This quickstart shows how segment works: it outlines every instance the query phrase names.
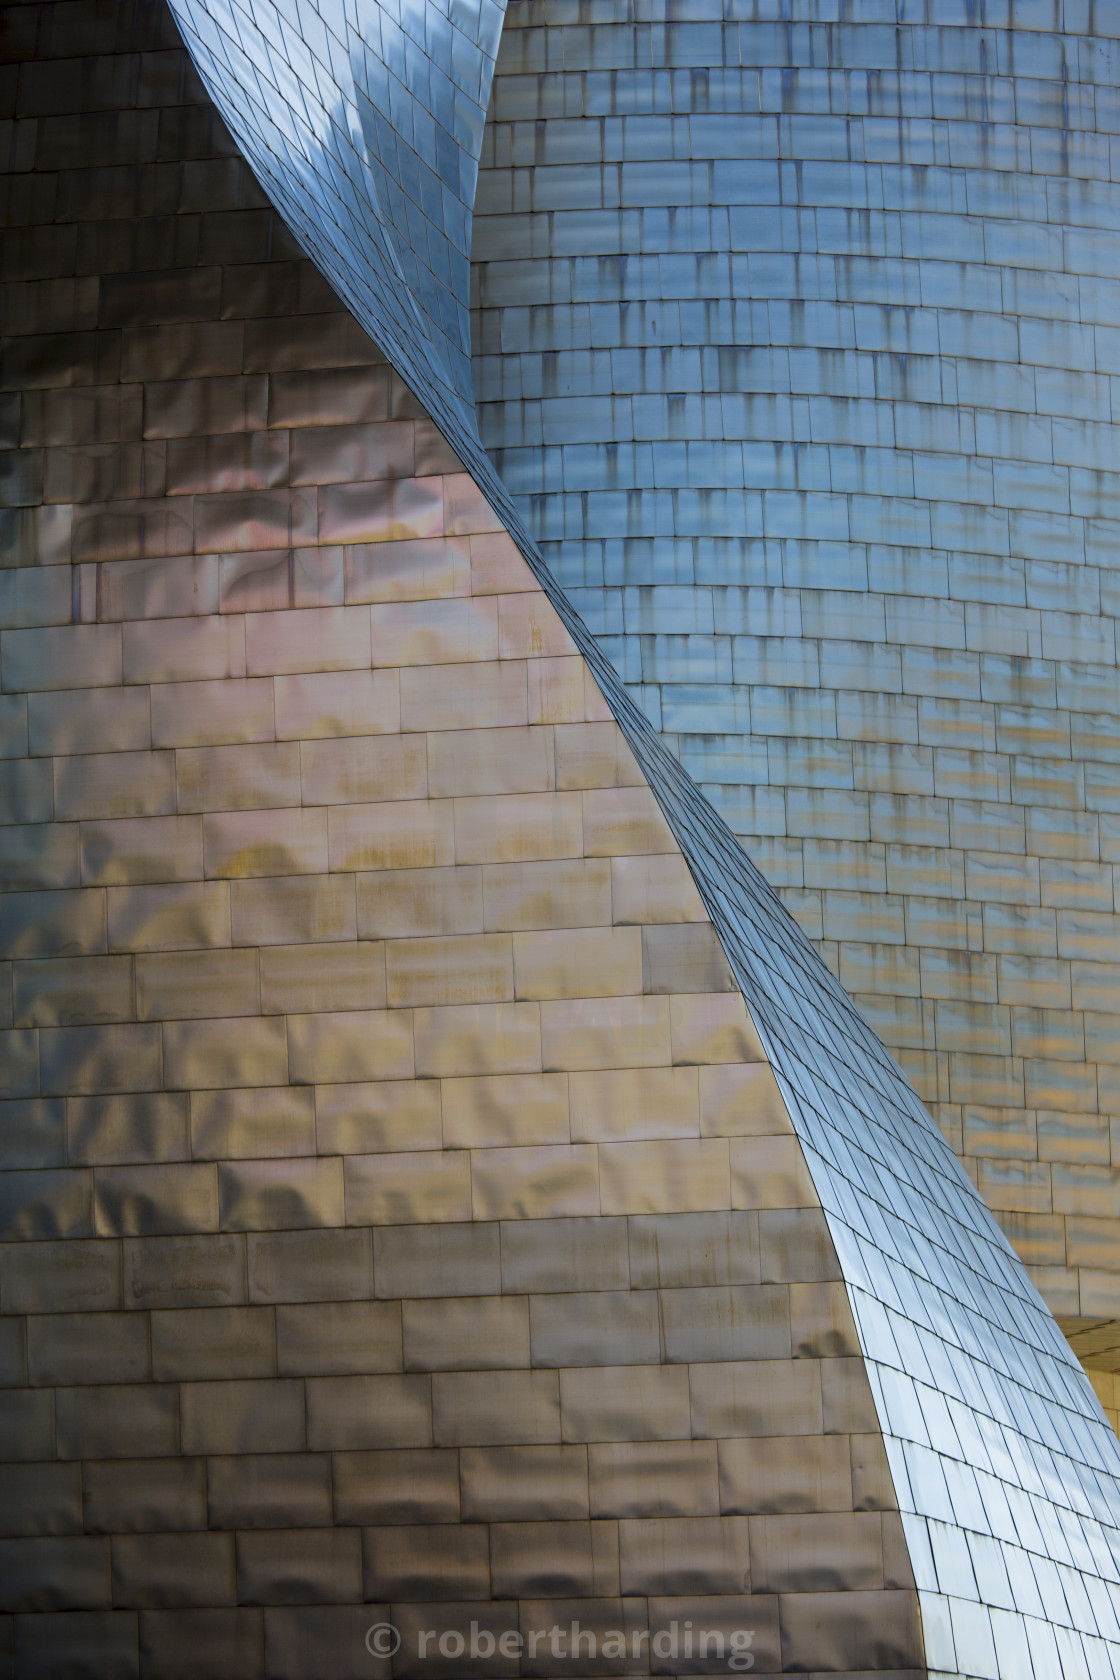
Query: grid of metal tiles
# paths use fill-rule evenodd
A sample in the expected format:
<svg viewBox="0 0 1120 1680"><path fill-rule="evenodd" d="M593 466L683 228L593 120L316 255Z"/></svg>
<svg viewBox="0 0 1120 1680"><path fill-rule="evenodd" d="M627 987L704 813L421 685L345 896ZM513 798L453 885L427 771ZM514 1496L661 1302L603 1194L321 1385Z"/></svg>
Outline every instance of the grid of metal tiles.
<svg viewBox="0 0 1120 1680"><path fill-rule="evenodd" d="M1117 1154L1120 946L1113 877L1120 839L1116 426L1120 97L1115 15L1102 6L909 4L719 6L704 0L632 11L515 0L503 36L476 207L476 384L482 432L547 561L626 682L907 1070L1057 1313L1094 1319L1120 1314L1120 1169Z"/></svg>
<svg viewBox="0 0 1120 1680"><path fill-rule="evenodd" d="M288 239L222 132L161 18L26 7L39 57L19 70L16 120L36 123L12 186L29 213L10 249L1 368L23 506L10 515L0 648L8 732L1 834L5 1100L0 1102L1 1638L12 1675L285 1680L463 1673L455 1639L502 1651L470 1673L664 1673L728 1668L924 1672L916 1593L875 1409L835 1251L783 1101L685 861L582 658L498 519L396 377ZM390 1621L403 1640L394 1664L372 1658L366 1633ZM60 52L88 29L80 70Z"/></svg>
<svg viewBox="0 0 1120 1680"><path fill-rule="evenodd" d="M221 1L177 0L173 7L204 80L229 115L243 153L296 234L359 316L376 315L394 342L396 365L412 376L435 381L442 399L463 418L472 403L468 303L471 212L488 95L504 8L500 0L474 0L467 6L440 0L359 7L351 0Z"/></svg>
<svg viewBox="0 0 1120 1680"><path fill-rule="evenodd" d="M897 1069L712 811L627 698L523 534L525 555L596 678L685 857L750 1010L813 1178L848 1288L922 1601L926 1662L940 1673L992 1675L1107 1673L1115 1641L1117 1445L1068 1349L984 1207ZM883 1626L854 1590L841 1595L864 1670L892 1659L876 1642ZM52 516L36 511L23 522L30 543L61 537ZM822 1666L812 1646L781 1654L783 1667ZM435 369L420 392L435 410L444 403ZM278 1186L280 1206L291 1207L295 1180L285 1168ZM331 504L348 498L320 481L314 507ZM320 647L318 665L302 674L322 682L330 651ZM296 551L289 525L289 611ZM479 445L467 435L461 441L473 469ZM529 651L547 664L548 648L534 639ZM636 1146L635 1171L651 1150L648 1142ZM24 145L52 131L43 120ZM493 480L481 463L474 476L488 486ZM822 1665L839 1667L837 1646Z"/></svg>

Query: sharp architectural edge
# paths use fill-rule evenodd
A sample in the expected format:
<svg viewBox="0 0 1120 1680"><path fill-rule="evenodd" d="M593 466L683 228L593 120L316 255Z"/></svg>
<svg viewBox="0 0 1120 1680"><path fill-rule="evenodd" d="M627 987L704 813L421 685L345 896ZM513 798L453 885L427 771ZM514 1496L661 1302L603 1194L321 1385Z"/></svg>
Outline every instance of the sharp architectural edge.
<svg viewBox="0 0 1120 1680"><path fill-rule="evenodd" d="M987 1208L903 1075L722 822L629 696L549 572L481 445L475 425L464 330L472 190L501 15L496 6L413 4L396 17L379 4L364 8L298 0L286 11L263 0L249 14L232 0L170 0L190 52L234 136L296 236L439 425L508 529L587 660L693 871L782 1088L840 1255L883 1430L920 1596L930 1672L945 1676L1120 1675L1120 1448L1078 1363ZM415 164L426 154L439 201Z"/></svg>
<svg viewBox="0 0 1120 1680"><path fill-rule="evenodd" d="M641 706L811 936L916 1086L1086 1364L1113 1426L1120 1428L1105 1322L1120 1314L1120 1175L1109 1120L1119 1110L1114 882L1116 661L1116 427L1108 400L1120 192L1108 168L1118 86L1112 20L1101 8L908 5L890 28L878 0L855 0L829 19L815 0L729 9L718 0L683 0L656 29L643 9L584 14L560 0L510 5L496 66L475 201L472 255L472 356L480 433L549 565Z"/></svg>

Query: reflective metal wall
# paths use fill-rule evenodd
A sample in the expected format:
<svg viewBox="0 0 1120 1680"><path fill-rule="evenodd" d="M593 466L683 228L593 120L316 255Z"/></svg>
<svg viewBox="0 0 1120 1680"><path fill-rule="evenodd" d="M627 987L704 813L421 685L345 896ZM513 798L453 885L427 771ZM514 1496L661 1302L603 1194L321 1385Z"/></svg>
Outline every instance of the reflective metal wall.
<svg viewBox="0 0 1120 1680"><path fill-rule="evenodd" d="M499 54L475 214L476 382L481 431L546 560L623 678L911 1076L1056 1312L1100 1320L1120 1314L1120 1180L1115 1153L1120 955L1113 874L1119 836L1116 438L1118 50L1114 12L1100 5L755 5L732 9L700 1L628 12L513 0ZM1112 1331L1077 1345L1114 1363Z"/></svg>
<svg viewBox="0 0 1120 1680"><path fill-rule="evenodd" d="M335 0L264 1L247 8L237 0L176 0L173 8L209 90L228 103L240 148L294 232L359 317L377 316L395 364L414 381L432 384L436 405L462 428L473 429L468 303L471 212L486 108L505 0L358 7Z"/></svg>
<svg viewBox="0 0 1120 1680"><path fill-rule="evenodd" d="M593 1633L663 1634L676 1622L752 1634L756 1672L1106 1675L1119 1639L1118 1445L1048 1312L897 1068L712 810L629 701L512 516L504 527L478 486L506 505L429 343L412 346L418 396L446 419L473 477L284 235L166 35L150 40L150 15L9 7L9 222L10 337L0 354L13 490L0 670L12 732L3 929L11 1014L0 1288L16 1527L4 1557L17 1674L369 1674L362 1629L387 1614L406 1638L392 1672L416 1673L419 1637L478 1623L515 1641L509 1672L572 1672L529 1642L562 1613ZM376 256L359 241L331 248L377 339L392 345L400 317L374 309ZM292 41L272 41L268 67L293 102L312 68ZM672 1674L695 1664L647 1640L620 1664ZM321 199L295 150L276 165L310 217ZM232 83L222 107L248 133L255 108ZM428 1672L463 1672L443 1649Z"/></svg>
<svg viewBox="0 0 1120 1680"><path fill-rule="evenodd" d="M165 14L103 10L27 7L7 24L15 74L0 358L9 504L3 525L0 1136L0 1666L16 1678L354 1680L393 1675L728 1672L727 1653L749 1650L756 1670L924 1671L917 1597L877 1415L833 1243L782 1097L683 857L581 656L495 515L404 386L291 242L202 94ZM463 1664L455 1650L473 1624L498 1658ZM366 1633L390 1622L402 1641L392 1660L371 1655Z"/></svg>

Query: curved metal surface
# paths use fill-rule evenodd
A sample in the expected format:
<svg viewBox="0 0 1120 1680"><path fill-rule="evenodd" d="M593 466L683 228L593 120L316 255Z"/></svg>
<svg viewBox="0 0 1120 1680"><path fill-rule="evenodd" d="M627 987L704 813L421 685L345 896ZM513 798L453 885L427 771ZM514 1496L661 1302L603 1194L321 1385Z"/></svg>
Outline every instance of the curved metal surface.
<svg viewBox="0 0 1120 1680"><path fill-rule="evenodd" d="M472 5L416 0L359 7L351 0L293 0L293 4L179 1L172 7L199 71L255 171L301 242L360 318L377 318L393 346L393 362L415 382L434 379L445 401L468 413L472 407L468 302L471 215L485 115L504 8L497 0L477 0Z"/></svg>
<svg viewBox="0 0 1120 1680"><path fill-rule="evenodd" d="M1119 481L1114 403L1120 208L1114 164L1120 69L1113 15L1099 7L910 5L899 11L858 0L829 22L809 3L737 13L698 0L659 23L618 13L588 25L564 5L513 5L499 55L475 212L476 380L481 432L548 563L636 698L809 933L926 1099L1056 1313L1090 1320L1120 1317L1120 1167L1109 1118L1119 1110L1120 922L1116 917Z"/></svg>
<svg viewBox="0 0 1120 1680"><path fill-rule="evenodd" d="M1105 1674L1120 1669L1118 1445L1068 1347L980 1198L899 1071L722 823L631 701L552 579L513 513L506 520L600 684L685 855L779 1078L840 1255L887 1446L923 1607L927 1661L939 1674L994 1676ZM345 244L331 236L325 267L358 315L449 435L493 505L505 511L510 504L482 455L460 392L450 389L435 323L406 350L401 344L401 303L376 271L379 245ZM236 134L250 133L261 103L244 82L221 84L202 12L176 9ZM292 160L278 153L261 173L284 184L280 203L300 202L291 223L313 254L321 250L311 193ZM274 89L301 103L311 66L299 42L257 40ZM372 227L379 215L371 195L360 213Z"/></svg>
<svg viewBox="0 0 1120 1680"><path fill-rule="evenodd" d="M498 519L401 381L288 235L200 88L163 6L38 1L0 20L0 51L18 61L29 193L5 179L12 248L36 271L0 336L12 506L2 512L0 807L0 1629L9 1680L80 1674L103 1680L387 1680L666 1668L924 1672L917 1593L845 1286L789 1117L688 868L581 657ZM65 285L75 243L101 260L96 287ZM76 38L91 45L78 67L50 51ZM98 103L94 122L74 121L74 98Z"/></svg>

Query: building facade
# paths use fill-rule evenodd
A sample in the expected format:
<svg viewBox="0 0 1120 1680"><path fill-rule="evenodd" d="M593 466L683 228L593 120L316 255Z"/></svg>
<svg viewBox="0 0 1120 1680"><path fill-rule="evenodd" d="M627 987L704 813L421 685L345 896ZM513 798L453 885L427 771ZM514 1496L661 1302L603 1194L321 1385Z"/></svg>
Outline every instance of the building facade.
<svg viewBox="0 0 1120 1680"><path fill-rule="evenodd" d="M621 682L556 580L478 438L465 333L474 180L502 18L496 10L256 9L80 2L5 9L4 509L0 647L3 1070L0 1271L3 1656L14 1676L158 1677L810 1673L1000 1677L1107 1675L1120 1669L1120 1449L1077 1362L984 1203L893 1060Z"/></svg>
<svg viewBox="0 0 1120 1680"><path fill-rule="evenodd" d="M1058 1315L1110 1321L1120 1299L1120 1169L1115 1156L1120 942L1113 883L1120 805L1117 771L1118 482L1114 403L1120 263L1116 20L1098 6L879 5L690 6L686 13L577 12L563 4L511 4L500 50L476 208L476 386L482 435L556 575L627 683L911 1077Z"/></svg>

